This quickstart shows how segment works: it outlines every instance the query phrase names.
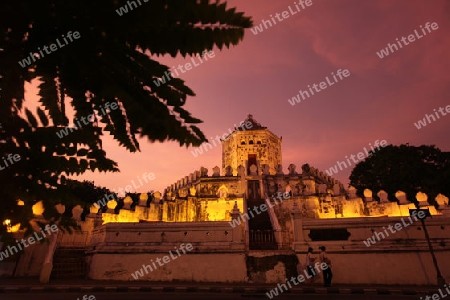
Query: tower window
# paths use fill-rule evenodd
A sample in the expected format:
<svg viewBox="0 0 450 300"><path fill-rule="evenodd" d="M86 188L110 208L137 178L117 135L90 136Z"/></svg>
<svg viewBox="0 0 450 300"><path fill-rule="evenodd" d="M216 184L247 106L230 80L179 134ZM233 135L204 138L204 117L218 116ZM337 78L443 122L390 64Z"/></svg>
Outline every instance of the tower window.
<svg viewBox="0 0 450 300"><path fill-rule="evenodd" d="M245 141L241 141L241 145L245 145L246 144Z"/></svg>
<svg viewBox="0 0 450 300"><path fill-rule="evenodd" d="M250 139L249 144L253 145L251 144L254 144L253 140L251 140Z"/></svg>
<svg viewBox="0 0 450 300"><path fill-rule="evenodd" d="M257 144L260 145L261 143L261 141L257 141Z"/></svg>

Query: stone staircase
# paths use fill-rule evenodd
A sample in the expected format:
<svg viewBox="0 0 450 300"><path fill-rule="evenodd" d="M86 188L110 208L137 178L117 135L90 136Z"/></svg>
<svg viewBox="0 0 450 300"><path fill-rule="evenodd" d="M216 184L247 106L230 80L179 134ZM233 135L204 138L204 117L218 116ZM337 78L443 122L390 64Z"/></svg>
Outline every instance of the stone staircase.
<svg viewBox="0 0 450 300"><path fill-rule="evenodd" d="M257 214L253 209L254 206L258 207L259 212L259 206L264 203L264 199L248 199L247 202L248 208L252 209L253 216L252 218L250 212L249 215L250 218L248 222L249 230L249 250L274 250L278 249L273 230L271 222L270 217L267 211Z"/></svg>

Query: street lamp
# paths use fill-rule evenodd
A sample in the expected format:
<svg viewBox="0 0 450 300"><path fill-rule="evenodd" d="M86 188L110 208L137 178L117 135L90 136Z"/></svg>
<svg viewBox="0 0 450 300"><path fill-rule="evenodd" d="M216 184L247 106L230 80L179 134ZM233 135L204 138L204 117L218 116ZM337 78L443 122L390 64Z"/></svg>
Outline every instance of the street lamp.
<svg viewBox="0 0 450 300"><path fill-rule="evenodd" d="M434 265L437 273L437 282L438 286L443 286L445 283L445 281L441 274L434 252L424 220L428 217L432 217L429 211L429 209L409 209L410 216L418 216L418 212L422 212L426 215L422 218L419 218L422 224L427 242L429 247L433 262Z"/></svg>

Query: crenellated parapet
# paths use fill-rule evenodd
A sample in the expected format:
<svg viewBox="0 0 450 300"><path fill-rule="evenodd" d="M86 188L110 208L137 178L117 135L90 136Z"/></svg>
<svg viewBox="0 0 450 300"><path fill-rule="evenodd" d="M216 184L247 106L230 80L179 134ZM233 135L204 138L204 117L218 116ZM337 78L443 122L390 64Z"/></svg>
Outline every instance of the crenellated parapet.
<svg viewBox="0 0 450 300"><path fill-rule="evenodd" d="M70 217L74 221L73 223L80 228L74 230L75 233L82 232L88 232L93 230L94 225L98 218L97 215L98 208L92 205L88 214L83 215L84 209L79 205L75 205L77 206L71 208ZM41 224L47 224L51 222L47 220L43 216L45 209L42 201L38 201L37 203L32 206L32 210L33 218L29 222L32 231L39 231ZM9 231L15 234L17 233L17 236L23 235L24 230L20 230L20 224L11 224ZM55 210L59 215L66 214L67 206L62 204L55 204ZM60 221L57 220L60 218L55 218L56 222L54 223L59 227ZM65 233L63 228L61 234Z"/></svg>
<svg viewBox="0 0 450 300"><path fill-rule="evenodd" d="M173 201L182 199L186 200L191 197L220 199L224 199L226 198L232 200L243 195L245 191L239 184L241 177L233 175L233 172L239 173L238 171L229 166L222 171L217 165L212 170L212 174L208 175L208 169L203 167L184 177L173 184L169 185L165 190L163 199L166 201Z"/></svg>
<svg viewBox="0 0 450 300"><path fill-rule="evenodd" d="M293 196L325 195L330 194L334 196L342 195L346 192L342 183L335 179L312 167L307 164L303 165L300 173L297 172L296 165L291 163L288 168L288 173L283 173L282 165L278 165L276 174L270 174L266 165L262 165L262 174L264 175L265 187L267 194L271 195L278 192L289 192Z"/></svg>
<svg viewBox="0 0 450 300"><path fill-rule="evenodd" d="M166 188L162 195L159 191L152 193L152 201L147 201L148 195L140 195L140 200L138 204L127 198L119 200L120 206L117 201L113 200L108 201L107 206L107 210L103 212L102 216L103 224L110 223L141 222L189 222L212 221L227 221L231 220L229 213L233 210L233 205L236 201L241 212L244 207L244 197L246 185L243 178L239 176L232 176L232 168L226 168L225 175L221 175L221 171L219 167L212 168L212 174L208 175L208 169L201 167L200 169L180 179Z"/></svg>

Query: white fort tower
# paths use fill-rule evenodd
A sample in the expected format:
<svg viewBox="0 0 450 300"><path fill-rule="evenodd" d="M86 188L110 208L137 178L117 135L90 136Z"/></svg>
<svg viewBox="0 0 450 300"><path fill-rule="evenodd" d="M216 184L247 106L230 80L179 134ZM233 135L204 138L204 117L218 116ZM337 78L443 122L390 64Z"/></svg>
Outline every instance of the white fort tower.
<svg viewBox="0 0 450 300"><path fill-rule="evenodd" d="M234 175L236 175L238 166L242 165L247 169L247 173L250 174L250 166L255 165L260 171L262 165L267 164L270 174L275 174L277 166L282 164L281 139L265 127L261 126L250 113L243 123L247 126L242 126L242 130L237 129L224 139L222 146L222 167L224 171L229 165L234 171Z"/></svg>

